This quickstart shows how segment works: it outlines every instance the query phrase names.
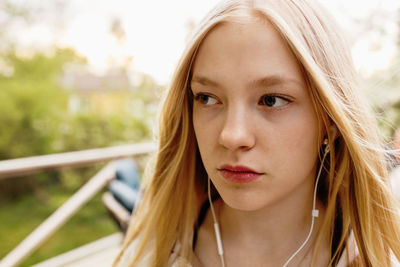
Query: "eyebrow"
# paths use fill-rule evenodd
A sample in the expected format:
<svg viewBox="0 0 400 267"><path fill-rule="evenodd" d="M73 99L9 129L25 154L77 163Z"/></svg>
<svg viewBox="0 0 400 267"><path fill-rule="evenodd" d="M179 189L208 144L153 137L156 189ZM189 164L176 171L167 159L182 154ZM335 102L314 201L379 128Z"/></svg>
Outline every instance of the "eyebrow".
<svg viewBox="0 0 400 267"><path fill-rule="evenodd" d="M269 75L252 81L248 84L250 88L259 87L264 87L283 84L290 83L294 83L300 86L304 86L302 82L298 80L286 77L279 75ZM207 86L222 87L218 82L214 81L213 80L201 75L197 75L192 78L191 83L199 83L199 84Z"/></svg>

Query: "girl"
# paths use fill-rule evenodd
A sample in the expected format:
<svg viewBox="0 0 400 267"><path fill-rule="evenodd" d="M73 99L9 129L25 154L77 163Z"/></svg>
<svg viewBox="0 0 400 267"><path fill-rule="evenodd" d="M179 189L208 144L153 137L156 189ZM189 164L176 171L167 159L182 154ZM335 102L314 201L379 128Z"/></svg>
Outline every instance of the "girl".
<svg viewBox="0 0 400 267"><path fill-rule="evenodd" d="M304 0L276 0L244 1L237 0L220 3L204 20L181 59L164 104L160 125L159 150L144 198L129 229L121 252L115 262L116 266L393 266L400 257L400 229L396 203L387 186L387 170L376 126L361 95L349 53L335 26L326 13L315 3Z"/></svg>

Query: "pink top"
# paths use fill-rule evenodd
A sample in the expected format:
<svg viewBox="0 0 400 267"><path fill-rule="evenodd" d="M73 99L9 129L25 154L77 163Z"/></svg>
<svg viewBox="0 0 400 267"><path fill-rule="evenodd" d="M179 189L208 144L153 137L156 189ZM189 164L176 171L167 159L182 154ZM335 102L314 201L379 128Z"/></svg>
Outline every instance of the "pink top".
<svg viewBox="0 0 400 267"><path fill-rule="evenodd" d="M353 233L351 233L348 240L347 245L336 267L346 267L359 255L359 251L357 247ZM139 243L139 238L135 238L129 246L124 253L116 266L121 267L129 266L130 262L133 258L136 250ZM193 267L193 265L186 259L177 255L177 253L180 249L180 245L181 244L177 243L174 248L169 259L167 266L175 267L179 267L183 266L188 267ZM152 258L152 249L150 249L154 243L148 246L149 249L145 250L149 252L142 256L138 265L136 266L150 266ZM400 267L400 262L392 254L392 267ZM198 261L198 259L196 258L193 260Z"/></svg>

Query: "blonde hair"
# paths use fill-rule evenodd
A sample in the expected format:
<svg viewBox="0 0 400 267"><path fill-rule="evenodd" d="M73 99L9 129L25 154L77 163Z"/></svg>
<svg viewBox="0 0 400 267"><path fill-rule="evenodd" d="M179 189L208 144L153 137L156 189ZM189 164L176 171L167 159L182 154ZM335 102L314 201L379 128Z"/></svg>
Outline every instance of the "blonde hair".
<svg viewBox="0 0 400 267"><path fill-rule="evenodd" d="M210 12L192 39L177 68L164 103L160 123L159 149L155 165L143 201L130 226L121 252L116 263L134 239L141 239L135 255L130 264L134 267L149 248L149 243L154 242L152 249L153 266L165 266L176 242L181 243L180 256L189 257L192 246L192 235L199 208L206 195L204 190L207 176L199 155L192 123L192 97L189 88L192 65L201 42L217 24L249 18L266 19L271 23L286 41L302 67L319 120L324 130L320 137L326 134L328 138L331 152L322 180L318 196L325 206L326 210L315 244L316 249L312 263L314 267L319 248L327 236L335 249L329 265L335 266L350 234L353 230L359 252L358 262L364 266L391 266L391 252L400 260L400 227L397 203L387 185L387 169L380 138L375 122L367 104L361 96L356 76L348 50L336 27L329 17L317 4L304 0L275 0L243 1L224 1ZM334 124L338 131L337 136L328 129Z"/></svg>

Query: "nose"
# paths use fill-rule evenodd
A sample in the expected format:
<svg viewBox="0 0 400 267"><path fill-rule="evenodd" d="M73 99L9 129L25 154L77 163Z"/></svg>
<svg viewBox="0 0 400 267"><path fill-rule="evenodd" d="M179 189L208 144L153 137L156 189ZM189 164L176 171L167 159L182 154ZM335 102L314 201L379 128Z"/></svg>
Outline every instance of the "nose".
<svg viewBox="0 0 400 267"><path fill-rule="evenodd" d="M256 139L253 133L253 128L251 125L251 115L244 108L234 108L228 109L225 115L223 126L220 133L219 138L219 144L228 149L234 151L239 149L242 150L249 150L255 145Z"/></svg>

